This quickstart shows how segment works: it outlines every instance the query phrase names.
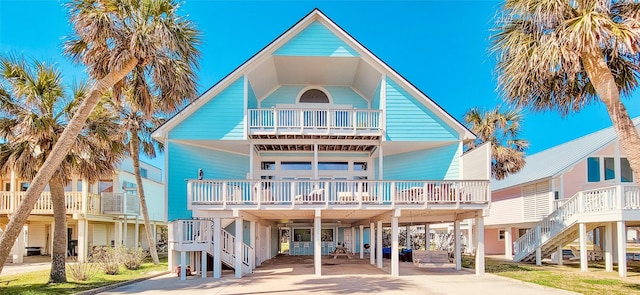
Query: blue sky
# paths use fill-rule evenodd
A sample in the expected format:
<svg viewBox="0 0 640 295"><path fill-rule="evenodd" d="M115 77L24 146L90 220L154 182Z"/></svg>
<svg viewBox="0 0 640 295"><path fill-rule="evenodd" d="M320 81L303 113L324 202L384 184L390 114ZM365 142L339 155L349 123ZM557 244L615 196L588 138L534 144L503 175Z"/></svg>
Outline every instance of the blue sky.
<svg viewBox="0 0 640 295"><path fill-rule="evenodd" d="M203 92L273 40L313 9L318 8L361 43L425 93L454 117L461 121L464 113L473 106L488 109L504 102L498 96L494 71L495 58L489 54L489 38L501 1L244 1L223 1L185 0L181 8L184 15L197 24L203 35L199 76L199 91ZM72 32L62 1L32 1L0 0L0 53L22 54L28 57L58 64L68 84L86 78L83 67L73 65L62 54L61 46L64 37ZM537 113L526 110L521 137L530 141L529 155L609 126L611 122L603 105L597 104L563 118L556 112ZM623 100L632 118L640 115L640 89ZM150 162L162 166L161 158Z"/></svg>

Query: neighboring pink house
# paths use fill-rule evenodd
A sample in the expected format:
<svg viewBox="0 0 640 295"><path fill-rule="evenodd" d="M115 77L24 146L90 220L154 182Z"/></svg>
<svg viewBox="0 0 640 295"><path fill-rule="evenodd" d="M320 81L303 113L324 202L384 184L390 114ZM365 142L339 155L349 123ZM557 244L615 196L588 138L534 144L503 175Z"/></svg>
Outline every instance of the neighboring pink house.
<svg viewBox="0 0 640 295"><path fill-rule="evenodd" d="M541 259L555 255L562 255L562 249L577 239L581 249L586 249L589 243L589 249L600 249L608 270L612 269L613 262L626 263L626 248L627 234L632 240L637 238L637 228L640 224L640 194L625 154L621 148L615 131L610 127L543 151L527 157L527 164L520 172L503 180L492 182L492 203L489 216L485 220L485 254L502 254L517 261L535 261L539 264ZM580 251L582 268L586 272L587 262L594 251ZM640 118L634 118L636 129L640 124ZM621 267L620 275L626 275L626 269Z"/></svg>

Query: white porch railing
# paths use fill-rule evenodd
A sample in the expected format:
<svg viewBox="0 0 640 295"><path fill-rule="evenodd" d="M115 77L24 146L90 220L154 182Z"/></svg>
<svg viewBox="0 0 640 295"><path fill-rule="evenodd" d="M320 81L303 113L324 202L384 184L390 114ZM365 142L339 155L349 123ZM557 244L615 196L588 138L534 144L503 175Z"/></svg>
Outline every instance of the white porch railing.
<svg viewBox="0 0 640 295"><path fill-rule="evenodd" d="M356 134L360 132L364 132L380 134L380 124L381 110L335 109L316 109L280 108L270 108L266 109L249 109L249 133L253 134L266 133L276 134L282 132L293 132L301 134L311 130L323 130L326 134L337 133L343 134L347 132Z"/></svg>
<svg viewBox="0 0 640 295"><path fill-rule="evenodd" d="M137 195L126 193L109 193L103 192L101 198L101 205L103 214L125 215L139 215L140 212L139 199Z"/></svg>
<svg viewBox="0 0 640 295"><path fill-rule="evenodd" d="M169 224L172 228L169 243L173 244L173 249L177 251L206 251L213 255L213 228L214 224L213 221L205 219L199 219L195 220L177 220ZM221 260L226 264L233 267L235 266L235 241L236 237L221 228ZM242 268L244 273L251 273L254 267L253 262L255 259L255 250L247 244L242 243Z"/></svg>
<svg viewBox="0 0 640 295"><path fill-rule="evenodd" d="M372 204L420 205L453 204L488 204L490 200L488 189L489 182L481 180L435 181L393 181L359 180L355 181L335 180L318 181L308 180L276 180L262 181L240 180L187 180L188 205L190 210L192 205L237 205L316 204L339 205Z"/></svg>
<svg viewBox="0 0 640 295"><path fill-rule="evenodd" d="M561 233L577 221L580 214L616 210L640 209L640 191L638 186L620 186L615 186L584 191L578 193L570 198L565 200L557 209L524 234L524 235L514 242L514 260L519 261L556 236Z"/></svg>
<svg viewBox="0 0 640 295"><path fill-rule="evenodd" d="M26 192L0 192L0 214L11 214L16 211L26 194ZM83 199L82 192L65 192L66 213L68 214L83 213ZM50 192L43 192L35 204L31 212L33 214L53 214L53 210L51 194ZM100 196L95 194L88 194L87 207L87 213L92 214L98 214L100 209Z"/></svg>

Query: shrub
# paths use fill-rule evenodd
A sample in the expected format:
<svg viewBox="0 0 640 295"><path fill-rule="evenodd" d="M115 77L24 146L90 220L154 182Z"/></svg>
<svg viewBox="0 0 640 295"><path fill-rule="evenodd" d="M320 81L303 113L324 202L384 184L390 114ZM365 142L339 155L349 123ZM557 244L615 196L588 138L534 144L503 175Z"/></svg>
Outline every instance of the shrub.
<svg viewBox="0 0 640 295"><path fill-rule="evenodd" d="M109 247L99 247L94 250L92 254L92 259L102 267L106 274L115 275L119 273L119 270L122 259L121 250L115 248Z"/></svg>
<svg viewBox="0 0 640 295"><path fill-rule="evenodd" d="M121 248L122 253L121 254L122 260L125 267L130 270L135 270L139 268L143 262L147 255L147 251L146 251L141 248L130 248L132 249Z"/></svg>
<svg viewBox="0 0 640 295"><path fill-rule="evenodd" d="M70 260L67 264L67 273L73 280L78 281L86 281L92 279L100 270L100 266L96 263L83 262L79 263L74 260Z"/></svg>

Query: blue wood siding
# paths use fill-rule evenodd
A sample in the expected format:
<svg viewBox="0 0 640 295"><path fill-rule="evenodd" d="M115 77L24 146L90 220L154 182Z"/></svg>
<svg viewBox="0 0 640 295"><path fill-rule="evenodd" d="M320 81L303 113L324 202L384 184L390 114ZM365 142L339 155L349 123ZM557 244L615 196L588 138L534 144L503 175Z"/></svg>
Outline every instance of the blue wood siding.
<svg viewBox="0 0 640 295"><path fill-rule="evenodd" d="M243 78L239 78L216 96L211 99L169 132L169 139L210 140L219 140L223 139L232 140L244 139L244 85Z"/></svg>
<svg viewBox="0 0 640 295"><path fill-rule="evenodd" d="M315 21L291 39L277 50L273 55L300 56L324 56L347 57L357 57L359 54L333 33L322 24L317 21Z"/></svg>
<svg viewBox="0 0 640 295"><path fill-rule="evenodd" d="M298 93L304 88L304 86L294 85L283 85L262 100L261 104L261 108L267 108L274 107L278 104L295 104Z"/></svg>
<svg viewBox="0 0 640 295"><path fill-rule="evenodd" d="M247 80L248 86L248 102L247 107L250 109L254 109L258 107L258 103L257 99L250 82L248 81Z"/></svg>
<svg viewBox="0 0 640 295"><path fill-rule="evenodd" d="M429 109L417 99L410 95L396 83L387 77L386 85L386 139L392 141L442 141L459 140L459 134L450 126L449 126L438 117Z"/></svg>
<svg viewBox="0 0 640 295"><path fill-rule="evenodd" d="M191 213L187 208L187 188L185 179L195 179L199 168L203 169L204 177L208 179L246 179L246 174L249 170L249 158L245 156L198 147L180 144L170 141L168 144L168 179L167 183L168 187L168 220L170 221L181 218L191 218Z"/></svg>
<svg viewBox="0 0 640 295"><path fill-rule="evenodd" d="M384 179L389 180L452 180L459 179L460 171L459 167L460 151L460 146L458 142L457 143L435 148L387 156L384 157Z"/></svg>
<svg viewBox="0 0 640 295"><path fill-rule="evenodd" d="M369 105L367 100L362 97L354 91L350 87L328 86L324 88L331 94L333 100L333 104L340 105L350 105L355 108L360 109L368 109Z"/></svg>
<svg viewBox="0 0 640 295"><path fill-rule="evenodd" d="M372 98L371 107L373 109L381 109L380 96L381 85L381 81L379 81L374 94Z"/></svg>

